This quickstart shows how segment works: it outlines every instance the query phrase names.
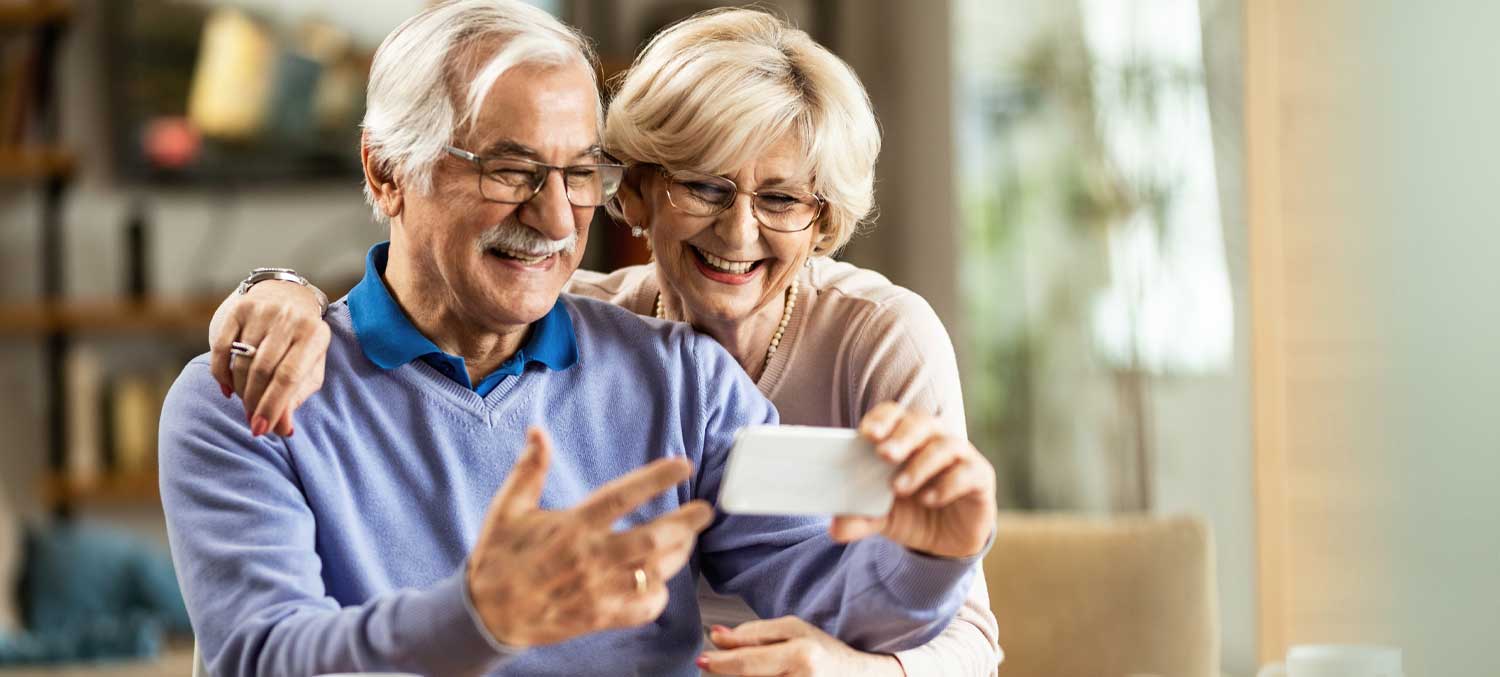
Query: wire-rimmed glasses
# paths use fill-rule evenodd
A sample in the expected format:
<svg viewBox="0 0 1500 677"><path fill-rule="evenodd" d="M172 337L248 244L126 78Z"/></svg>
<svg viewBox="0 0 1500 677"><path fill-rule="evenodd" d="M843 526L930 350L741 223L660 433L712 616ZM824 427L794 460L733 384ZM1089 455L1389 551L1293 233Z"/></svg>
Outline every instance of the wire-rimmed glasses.
<svg viewBox="0 0 1500 677"><path fill-rule="evenodd" d="M793 188L774 187L755 191L742 190L732 180L719 176L690 171L670 171L663 167L656 167L667 181L666 191L669 202L677 209L692 216L714 217L730 208L740 193L752 197L753 212L760 224L769 229L780 232L799 232L811 226L821 214L825 201L822 197Z"/></svg>
<svg viewBox="0 0 1500 677"><path fill-rule="evenodd" d="M487 201L509 204L519 204L527 202L541 190L551 172L556 171L562 176L568 202L577 207L599 207L609 202L618 190L626 169L623 165L607 163L595 163L564 166L555 166L519 158L499 157L487 158L448 144L444 149L451 155L473 163L478 172L480 194Z"/></svg>

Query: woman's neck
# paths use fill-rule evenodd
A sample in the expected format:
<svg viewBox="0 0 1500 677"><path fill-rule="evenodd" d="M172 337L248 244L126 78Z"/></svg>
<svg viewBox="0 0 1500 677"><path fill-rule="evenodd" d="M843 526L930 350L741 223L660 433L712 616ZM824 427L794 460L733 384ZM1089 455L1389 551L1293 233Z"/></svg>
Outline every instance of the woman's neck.
<svg viewBox="0 0 1500 677"><path fill-rule="evenodd" d="M786 296L784 292L776 294L770 302L750 316L731 320L698 316L683 306L673 292L662 285L661 291L663 307L667 318L687 322L696 329L712 337L725 348L754 381L759 379L766 365L766 358L769 346L785 310Z"/></svg>

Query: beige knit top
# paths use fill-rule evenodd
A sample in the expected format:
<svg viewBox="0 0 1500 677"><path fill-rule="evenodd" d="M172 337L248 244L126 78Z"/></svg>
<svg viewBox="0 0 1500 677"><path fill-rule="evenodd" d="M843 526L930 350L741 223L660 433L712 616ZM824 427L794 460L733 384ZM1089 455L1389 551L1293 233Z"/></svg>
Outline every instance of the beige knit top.
<svg viewBox="0 0 1500 677"><path fill-rule="evenodd" d="M784 424L856 427L865 413L882 401L897 401L904 406L933 413L956 435L967 435L958 372L951 340L931 307L919 295L896 285L878 273L821 258L802 272L799 296L778 348L757 382L760 391L774 403ZM994 675L1000 656L996 620L989 607L987 588L980 570L961 611L940 636L923 646L896 655L909 676ZM579 270L564 291L613 303L642 315L652 315L659 289L654 264L624 268L609 274ZM700 583L700 597L705 621L733 626L755 616L740 599L719 596Z"/></svg>

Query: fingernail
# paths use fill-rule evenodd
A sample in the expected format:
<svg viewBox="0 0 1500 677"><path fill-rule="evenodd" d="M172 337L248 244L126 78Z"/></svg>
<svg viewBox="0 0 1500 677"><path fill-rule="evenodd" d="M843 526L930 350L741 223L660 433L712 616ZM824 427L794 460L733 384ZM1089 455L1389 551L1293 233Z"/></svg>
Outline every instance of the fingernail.
<svg viewBox="0 0 1500 677"><path fill-rule="evenodd" d="M716 633L727 633L731 630L727 627L722 625L711 625L711 632Z"/></svg>
<svg viewBox="0 0 1500 677"><path fill-rule="evenodd" d="M924 501L926 505L931 506L935 505L938 499L938 495L936 491L928 491L924 496Z"/></svg>
<svg viewBox="0 0 1500 677"><path fill-rule="evenodd" d="M252 437L258 437L266 433L269 427L269 422L265 417L257 415L252 420L251 427Z"/></svg>
<svg viewBox="0 0 1500 677"><path fill-rule="evenodd" d="M225 398L230 398L234 392L230 386L224 384L220 384L222 393Z"/></svg>
<svg viewBox="0 0 1500 677"><path fill-rule="evenodd" d="M907 491L911 488L912 480L911 476L907 475L899 475L896 481L896 489L903 493Z"/></svg>
<svg viewBox="0 0 1500 677"><path fill-rule="evenodd" d="M705 656L701 655L695 659L695 663L697 667L705 670L709 668L709 659Z"/></svg>
<svg viewBox="0 0 1500 677"><path fill-rule="evenodd" d="M290 423L288 426L288 432L286 437L292 437L295 433L295 428Z"/></svg>

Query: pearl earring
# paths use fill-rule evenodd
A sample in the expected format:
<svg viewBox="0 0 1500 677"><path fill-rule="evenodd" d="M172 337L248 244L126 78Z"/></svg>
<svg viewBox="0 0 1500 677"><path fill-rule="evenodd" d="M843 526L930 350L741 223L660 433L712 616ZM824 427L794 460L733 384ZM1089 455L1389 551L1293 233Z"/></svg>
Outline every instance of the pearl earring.
<svg viewBox="0 0 1500 677"><path fill-rule="evenodd" d="M644 229L638 226L632 226L631 231L631 235L636 238L640 238L644 237L645 233Z"/></svg>

